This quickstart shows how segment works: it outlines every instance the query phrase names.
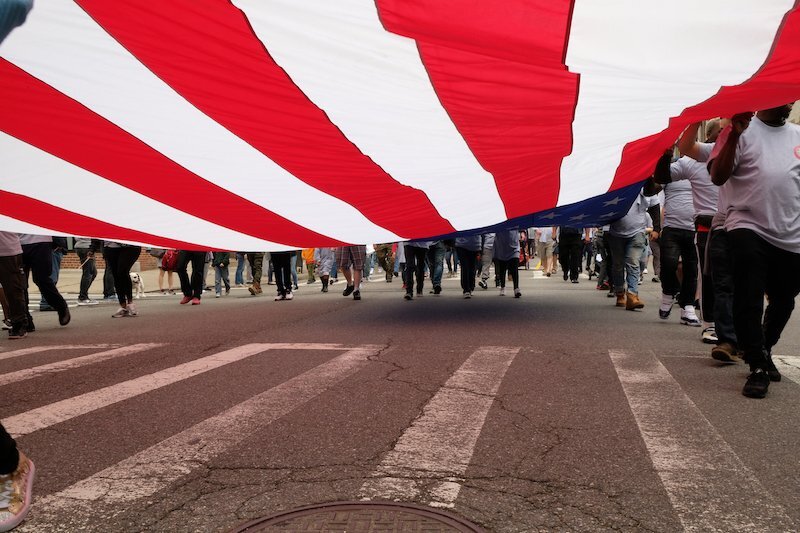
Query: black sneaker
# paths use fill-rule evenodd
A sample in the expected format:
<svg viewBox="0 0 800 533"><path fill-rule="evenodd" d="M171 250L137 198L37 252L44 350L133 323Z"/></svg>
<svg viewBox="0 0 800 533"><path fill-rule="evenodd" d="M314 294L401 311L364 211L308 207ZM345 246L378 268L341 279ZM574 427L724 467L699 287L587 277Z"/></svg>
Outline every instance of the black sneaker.
<svg viewBox="0 0 800 533"><path fill-rule="evenodd" d="M357 290L353 292L353 300L361 300L360 290Z"/></svg>
<svg viewBox="0 0 800 533"><path fill-rule="evenodd" d="M68 307L65 307L63 311L58 312L59 318L59 323L61 326L65 326L69 323L71 319L71 315Z"/></svg>
<svg viewBox="0 0 800 533"><path fill-rule="evenodd" d="M342 294L346 297L353 293L355 290L355 286L353 285L347 285Z"/></svg>
<svg viewBox="0 0 800 533"><path fill-rule="evenodd" d="M413 297L412 293L405 293L404 298L406 300L412 300L413 298Z"/></svg>
<svg viewBox="0 0 800 533"><path fill-rule="evenodd" d="M775 382L780 382L782 377L779 371L775 365L773 361L771 353L768 352L766 355L767 360L766 371L769 377L770 381Z"/></svg>
<svg viewBox="0 0 800 533"><path fill-rule="evenodd" d="M27 330L23 327L13 327L9 330L8 339L12 340L25 338L27 335Z"/></svg>
<svg viewBox="0 0 800 533"><path fill-rule="evenodd" d="M26 326L25 327L26 332L31 333L31 332L35 332L35 326L32 320L28 318L28 322Z"/></svg>
<svg viewBox="0 0 800 533"><path fill-rule="evenodd" d="M433 292L436 296L437 295L441 293L442 289L440 285L436 285L435 287L434 285Z"/></svg>
<svg viewBox="0 0 800 533"><path fill-rule="evenodd" d="M767 393L770 381L770 379L766 371L760 368L757 368L752 371L746 382L742 392L744 396L752 398L764 398Z"/></svg>
<svg viewBox="0 0 800 533"><path fill-rule="evenodd" d="M486 282L483 280L482 280L478 282L478 286L481 288L485 290L488 290L488 286Z"/></svg>

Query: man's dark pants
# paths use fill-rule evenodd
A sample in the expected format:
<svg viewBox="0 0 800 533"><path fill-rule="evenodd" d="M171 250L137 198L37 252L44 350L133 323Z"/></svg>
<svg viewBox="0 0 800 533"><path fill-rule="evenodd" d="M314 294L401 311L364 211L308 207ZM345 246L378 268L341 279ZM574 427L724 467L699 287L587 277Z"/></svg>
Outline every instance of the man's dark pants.
<svg viewBox="0 0 800 533"><path fill-rule="evenodd" d="M29 323L32 323L32 317L27 310L29 302L29 294L27 288L28 272L32 273L33 282L38 286L40 293L50 305L61 314L68 308L66 302L57 289L51 277L53 265L53 259L52 242L43 242L23 245L23 262L26 281L25 298L26 312Z"/></svg>
<svg viewBox="0 0 800 533"><path fill-rule="evenodd" d="M733 266L727 232L721 228L710 231L708 246L708 251L714 294L714 303L713 318L715 325L715 331L720 343L726 342L736 346L738 345L733 316L734 288Z"/></svg>
<svg viewBox="0 0 800 533"><path fill-rule="evenodd" d="M206 253L203 251L180 251L176 268L184 296L191 298L201 298L204 284L203 275ZM187 270L189 262L192 266L192 274L190 280Z"/></svg>
<svg viewBox="0 0 800 533"><path fill-rule="evenodd" d="M680 293L679 304L681 308L694 303L697 286L698 263L697 252L694 240L696 231L669 227L665 227L660 237L661 257L661 280L663 293L672 296ZM680 284L677 275L678 260L682 261L683 278Z"/></svg>
<svg viewBox="0 0 800 533"><path fill-rule="evenodd" d="M79 291L79 300L85 300L89 298L88 293L90 287L97 275L96 263L93 254L89 256L89 249L84 248L76 249L76 252L78 256L79 260L82 265L82 274Z"/></svg>
<svg viewBox="0 0 800 533"><path fill-rule="evenodd" d="M739 347L745 354L745 360L753 367L765 368L763 349L770 350L776 344L793 311L795 298L800 291L800 254L787 251L773 246L750 229L735 229L727 232L733 259L734 275L734 321ZM770 302L764 312L764 298L766 294Z"/></svg>
<svg viewBox="0 0 800 533"><path fill-rule="evenodd" d="M2 285L9 305L9 314L8 318L14 327L21 327L27 325L27 309L25 297L25 278L21 253L20 255L0 257L0 285Z"/></svg>

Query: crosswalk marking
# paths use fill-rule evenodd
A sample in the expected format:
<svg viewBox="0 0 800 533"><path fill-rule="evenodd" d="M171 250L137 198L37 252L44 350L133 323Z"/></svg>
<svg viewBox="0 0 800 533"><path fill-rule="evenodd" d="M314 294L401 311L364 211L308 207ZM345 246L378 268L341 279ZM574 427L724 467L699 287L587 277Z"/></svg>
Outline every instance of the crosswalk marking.
<svg viewBox="0 0 800 533"><path fill-rule="evenodd" d="M295 344L285 343L273 343L269 344L249 344L228 350L154 373L110 386L98 390L41 407L7 418L4 422L7 431L17 437L51 426L113 404L166 386L241 360L268 350L285 349L294 349L309 350L313 349L328 350L342 350L342 345L306 343ZM38 369L31 369L20 373L31 372Z"/></svg>
<svg viewBox="0 0 800 533"><path fill-rule="evenodd" d="M8 359L41 352L50 351L76 350L83 349L97 349L112 348L118 346L114 344L94 344L92 345L65 345L39 346L31 347L0 353L0 360Z"/></svg>
<svg viewBox="0 0 800 533"><path fill-rule="evenodd" d="M383 346L365 345L349 349L344 353L322 364L177 434L57 493L39 499L36 504L37 512L27 525L33 531L38 531L47 524L57 527L63 516L59 511L69 510L70 520L90 520L96 516L102 506L125 504L153 495L215 457L245 440L257 430L281 418L367 365L370 356L377 355Z"/></svg>
<svg viewBox="0 0 800 533"><path fill-rule="evenodd" d="M482 347L473 353L427 404L422 413L402 435L393 449L385 457L374 476L362 486L360 496L365 499L389 497L400 500L414 500L424 488L433 506L452 507L461 489L461 477L466 471L487 415L506 372L520 348ZM435 478L442 480L431 484L426 481Z"/></svg>
<svg viewBox="0 0 800 533"><path fill-rule="evenodd" d="M142 343L95 353L80 357L66 360L8 373L0 374L0 386L29 379L43 375L76 368L87 365L163 346L163 344L155 343Z"/></svg>
<svg viewBox="0 0 800 533"><path fill-rule="evenodd" d="M782 375L794 382L800 384L800 356L782 356L774 355L773 359Z"/></svg>
<svg viewBox="0 0 800 533"><path fill-rule="evenodd" d="M609 350L610 357L652 460L684 529L688 531L751 531L761 529L765 523L774 531L791 531L795 526L782 507L774 502L764 487L684 392L679 384L652 352L629 353L621 350ZM750 502L747 508L742 508L739 504L744 494Z"/></svg>

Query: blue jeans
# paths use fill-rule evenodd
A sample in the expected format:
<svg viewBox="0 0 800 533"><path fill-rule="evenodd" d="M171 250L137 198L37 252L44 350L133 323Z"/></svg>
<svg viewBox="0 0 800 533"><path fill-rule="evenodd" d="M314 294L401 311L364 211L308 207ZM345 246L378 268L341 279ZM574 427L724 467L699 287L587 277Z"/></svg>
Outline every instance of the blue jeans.
<svg viewBox="0 0 800 533"><path fill-rule="evenodd" d="M293 287L298 287L297 259L297 253L292 253L290 260L291 275ZM277 279L276 282L277 284Z"/></svg>
<svg viewBox="0 0 800 533"><path fill-rule="evenodd" d="M244 272L246 264L246 254L242 252L236 252L237 264L235 275L235 285L244 285Z"/></svg>
<svg viewBox="0 0 800 533"><path fill-rule="evenodd" d="M427 260L430 272L431 272L431 282L434 287L441 286L441 282L443 273L443 263L445 252L445 245L440 241L428 249L427 256Z"/></svg>
<svg viewBox="0 0 800 533"><path fill-rule="evenodd" d="M223 282L225 287L226 293L230 290L229 275L229 269L228 265L223 266L215 265L215 291L217 295L221 294L221 286Z"/></svg>
<svg viewBox="0 0 800 533"><path fill-rule="evenodd" d="M52 269L50 277L55 285L57 285L59 279L62 260L64 255L64 251L59 248L53 250L52 257ZM39 303L40 307L55 307L50 304L44 297L41 297Z"/></svg>
<svg viewBox="0 0 800 533"><path fill-rule="evenodd" d="M640 274L639 262L646 246L646 237L643 231L631 237L620 237L608 234L607 238L613 258L613 279L615 290L618 294L623 293L627 282L627 290L634 294L638 294L638 285Z"/></svg>

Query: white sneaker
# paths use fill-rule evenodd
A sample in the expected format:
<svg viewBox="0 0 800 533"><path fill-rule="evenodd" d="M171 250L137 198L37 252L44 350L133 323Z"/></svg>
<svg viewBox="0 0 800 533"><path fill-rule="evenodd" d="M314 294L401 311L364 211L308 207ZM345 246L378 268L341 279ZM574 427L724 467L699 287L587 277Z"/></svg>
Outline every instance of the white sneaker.
<svg viewBox="0 0 800 533"><path fill-rule="evenodd" d="M118 318L127 317L128 315L128 309L120 307L117 312L112 315L111 314L112 318Z"/></svg>
<svg viewBox="0 0 800 533"><path fill-rule="evenodd" d="M702 342L708 344L718 344L719 340L716 334L714 325L703 329L702 334Z"/></svg>
<svg viewBox="0 0 800 533"><path fill-rule="evenodd" d="M663 294L662 292L661 303L659 309L659 318L664 319L668 318L671 312L674 303L675 297L671 295Z"/></svg>
<svg viewBox="0 0 800 533"><path fill-rule="evenodd" d="M687 305L682 309L680 321L682 324L694 327L701 327L701 323L696 315L695 310L693 305Z"/></svg>
<svg viewBox="0 0 800 533"><path fill-rule="evenodd" d="M285 300L286 298L286 296L284 295L280 295L280 294L276 296L274 300L277 301Z"/></svg>
<svg viewBox="0 0 800 533"><path fill-rule="evenodd" d="M500 290L499 295L501 296L505 296L505 288L500 288Z"/></svg>
<svg viewBox="0 0 800 533"><path fill-rule="evenodd" d="M518 289L514 289L514 296L515 298L519 298L521 297L521 293L520 289L516 288Z"/></svg>
<svg viewBox="0 0 800 533"><path fill-rule="evenodd" d="M215 298L219 298L221 297L221 293L216 293L215 296Z"/></svg>
<svg viewBox="0 0 800 533"><path fill-rule="evenodd" d="M471 292L465 292L463 296L465 300L466 299L470 299L471 297Z"/></svg>
<svg viewBox="0 0 800 533"><path fill-rule="evenodd" d="M129 317L133 317L138 316L138 312L134 304L130 303L129 303L127 307L128 315Z"/></svg>
<svg viewBox="0 0 800 533"><path fill-rule="evenodd" d="M78 300L78 304L79 306L98 305L99 302L96 301L89 298L85 299L80 299Z"/></svg>
<svg viewBox="0 0 800 533"><path fill-rule="evenodd" d="M285 297L286 300L292 300L293 298L293 292L288 292Z"/></svg>

